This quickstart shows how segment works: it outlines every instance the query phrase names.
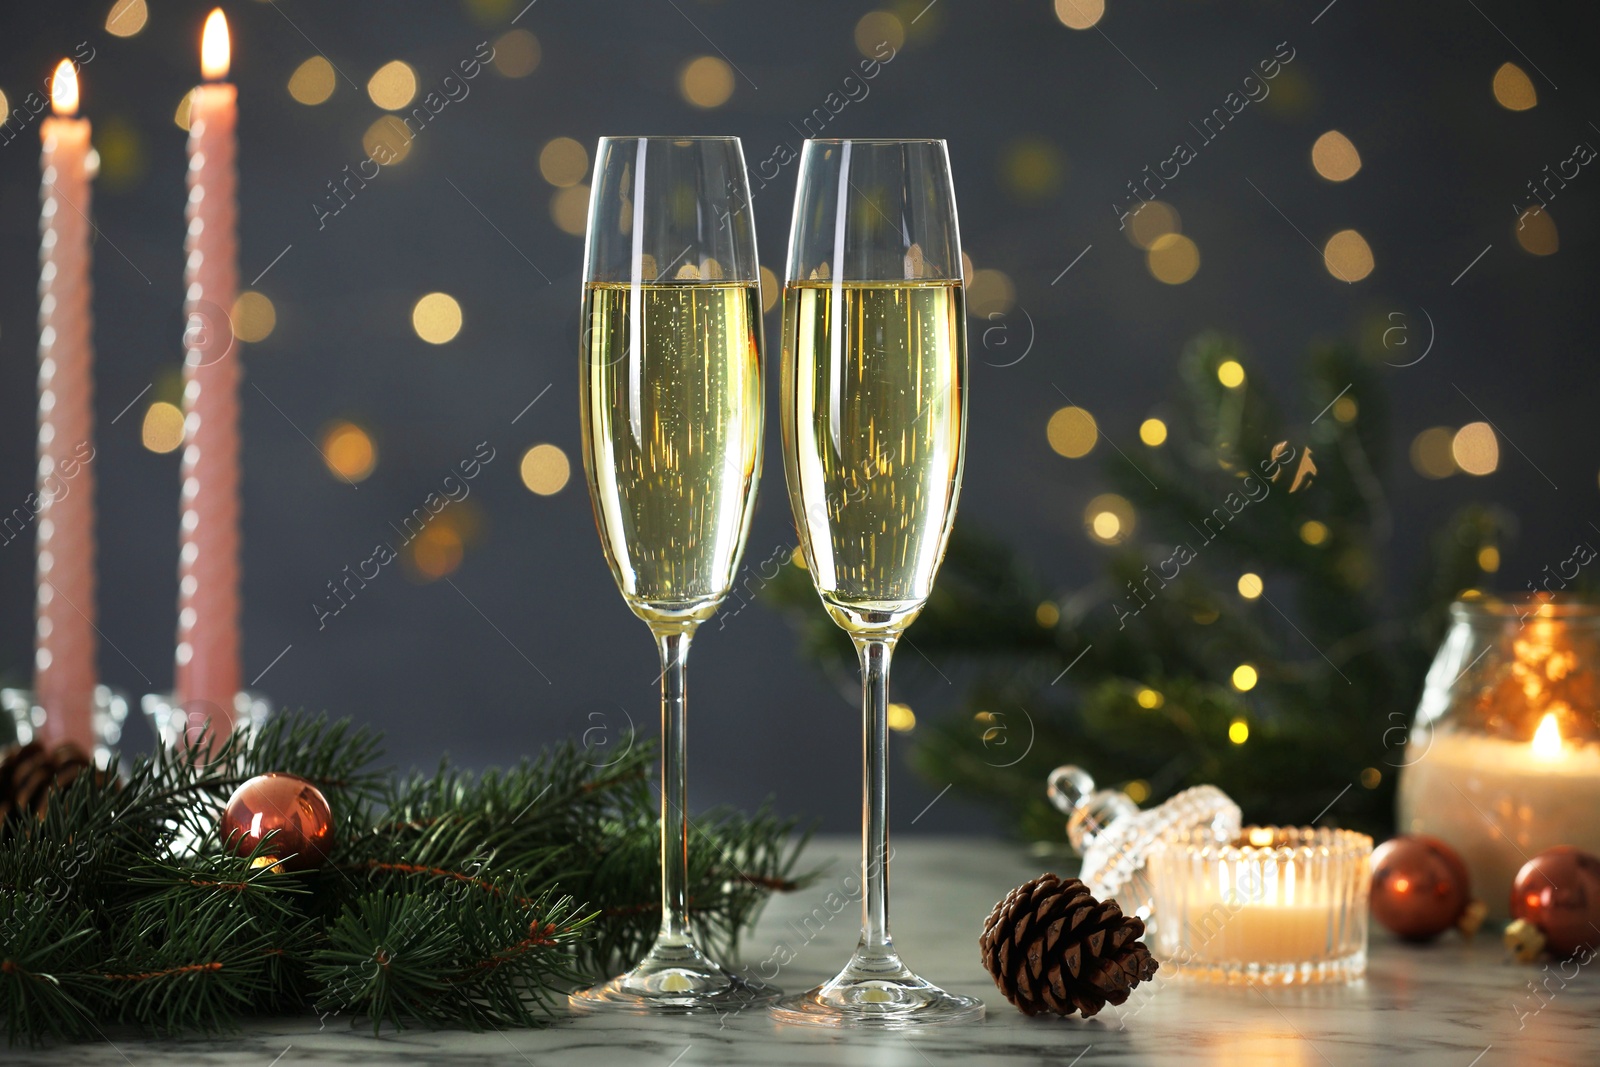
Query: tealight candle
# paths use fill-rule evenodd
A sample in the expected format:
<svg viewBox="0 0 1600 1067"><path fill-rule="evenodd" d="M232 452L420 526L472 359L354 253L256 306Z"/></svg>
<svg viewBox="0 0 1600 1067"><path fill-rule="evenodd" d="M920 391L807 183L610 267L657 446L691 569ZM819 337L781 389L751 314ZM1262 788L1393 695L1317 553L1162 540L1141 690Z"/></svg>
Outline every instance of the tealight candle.
<svg viewBox="0 0 1600 1067"><path fill-rule="evenodd" d="M1153 935L1157 957L1178 975L1219 981L1294 984L1352 980L1365 973L1371 838L1351 831L1316 828L1247 827L1236 842L1220 845L1206 831L1189 831L1165 837L1148 860L1154 896Z"/></svg>

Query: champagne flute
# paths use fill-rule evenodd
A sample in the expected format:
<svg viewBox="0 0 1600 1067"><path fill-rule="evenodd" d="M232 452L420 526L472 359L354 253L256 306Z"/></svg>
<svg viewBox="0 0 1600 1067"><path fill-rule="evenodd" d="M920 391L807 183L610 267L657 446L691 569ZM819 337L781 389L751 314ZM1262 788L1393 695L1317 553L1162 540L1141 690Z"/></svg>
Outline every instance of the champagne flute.
<svg viewBox="0 0 1600 1067"><path fill-rule="evenodd" d="M633 969L611 981L568 997L577 1009L651 1013L719 1012L775 999L779 990L728 972L695 945L688 920L684 669L695 629L716 611L733 582L748 533L760 466L763 418L761 301L754 230L741 143L732 137L630 137L599 140L586 241L580 387L584 464L599 532L610 568L629 608L651 628L660 653L662 706L661 848L661 928L652 949Z"/></svg>
<svg viewBox="0 0 1600 1067"><path fill-rule="evenodd" d="M771 1011L781 1021L821 1025L892 1028L980 1019L983 1002L946 992L907 969L895 950L888 924L887 715L889 666L894 644L926 603L951 529L959 491L965 430L966 337L963 304L964 279L955 203L945 144L937 140L807 140L802 152L783 301L782 419L787 486L808 570L829 614L851 637L861 661L864 706L863 929L854 957L836 977L811 991L782 999Z"/></svg>

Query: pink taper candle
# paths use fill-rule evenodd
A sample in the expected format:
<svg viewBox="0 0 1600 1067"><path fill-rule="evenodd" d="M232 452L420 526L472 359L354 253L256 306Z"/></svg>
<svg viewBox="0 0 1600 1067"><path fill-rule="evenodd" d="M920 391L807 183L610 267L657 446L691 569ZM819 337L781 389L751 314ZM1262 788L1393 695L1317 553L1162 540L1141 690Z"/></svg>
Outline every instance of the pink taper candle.
<svg viewBox="0 0 1600 1067"><path fill-rule="evenodd" d="M52 82L53 114L41 126L41 271L39 289L39 431L38 440L35 701L47 712L40 739L49 746L71 741L91 753L94 747L93 712L97 652L93 484L90 242L89 121L73 117L79 100L76 73L71 61L62 60Z"/></svg>
<svg viewBox="0 0 1600 1067"><path fill-rule="evenodd" d="M237 114L235 86L221 82L228 70L228 33L220 9L208 16L202 42L202 68L206 79L191 95L186 252L185 420L181 494L179 627L176 654L176 699L187 715L187 740L194 741L209 720L213 736L221 740L232 732L235 694L241 689L239 617L239 387L241 369L229 319L237 288L235 127Z"/></svg>

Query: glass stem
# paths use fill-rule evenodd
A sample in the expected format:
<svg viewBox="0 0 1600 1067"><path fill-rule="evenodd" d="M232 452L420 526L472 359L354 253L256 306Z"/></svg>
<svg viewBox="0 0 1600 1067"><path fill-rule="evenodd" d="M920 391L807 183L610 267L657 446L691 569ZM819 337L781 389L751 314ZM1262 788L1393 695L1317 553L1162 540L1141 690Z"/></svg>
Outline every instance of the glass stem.
<svg viewBox="0 0 1600 1067"><path fill-rule="evenodd" d="M687 853L688 839L686 763L685 667L693 631L676 631L656 634L662 669L661 680L661 894L662 922L657 943L689 943L687 900Z"/></svg>
<svg viewBox="0 0 1600 1067"><path fill-rule="evenodd" d="M889 671L895 638L862 638L855 641L861 665L863 700L863 923L859 954L884 957L893 953L888 914L888 737L887 718Z"/></svg>

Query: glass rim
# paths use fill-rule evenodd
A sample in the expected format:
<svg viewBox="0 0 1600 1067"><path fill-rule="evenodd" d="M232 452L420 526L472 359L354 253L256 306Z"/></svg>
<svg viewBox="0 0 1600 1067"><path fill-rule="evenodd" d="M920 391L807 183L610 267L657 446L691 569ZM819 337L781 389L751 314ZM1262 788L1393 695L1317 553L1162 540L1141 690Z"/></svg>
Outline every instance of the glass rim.
<svg viewBox="0 0 1600 1067"><path fill-rule="evenodd" d="M657 135L602 135L597 140L606 141L690 142L698 141L713 142L739 142L740 138L735 135Z"/></svg>
<svg viewBox="0 0 1600 1067"><path fill-rule="evenodd" d="M948 146L944 138L806 138L803 144L818 144L835 145L852 144L875 145L931 145Z"/></svg>
<svg viewBox="0 0 1600 1067"><path fill-rule="evenodd" d="M1591 620L1600 617L1600 604L1577 594L1568 592L1549 593L1542 592L1529 595L1501 597L1486 593L1476 593L1461 596L1450 605L1451 617L1468 622L1526 618Z"/></svg>
<svg viewBox="0 0 1600 1067"><path fill-rule="evenodd" d="M1177 853L1192 859L1220 862L1234 862L1256 859L1287 861L1316 859L1359 858L1372 852L1374 845L1372 837L1358 831L1333 827L1277 827L1248 825L1241 828L1239 837L1230 842L1218 842L1207 827L1168 834L1156 851ZM1252 831L1271 831L1275 841L1260 845L1250 843Z"/></svg>

